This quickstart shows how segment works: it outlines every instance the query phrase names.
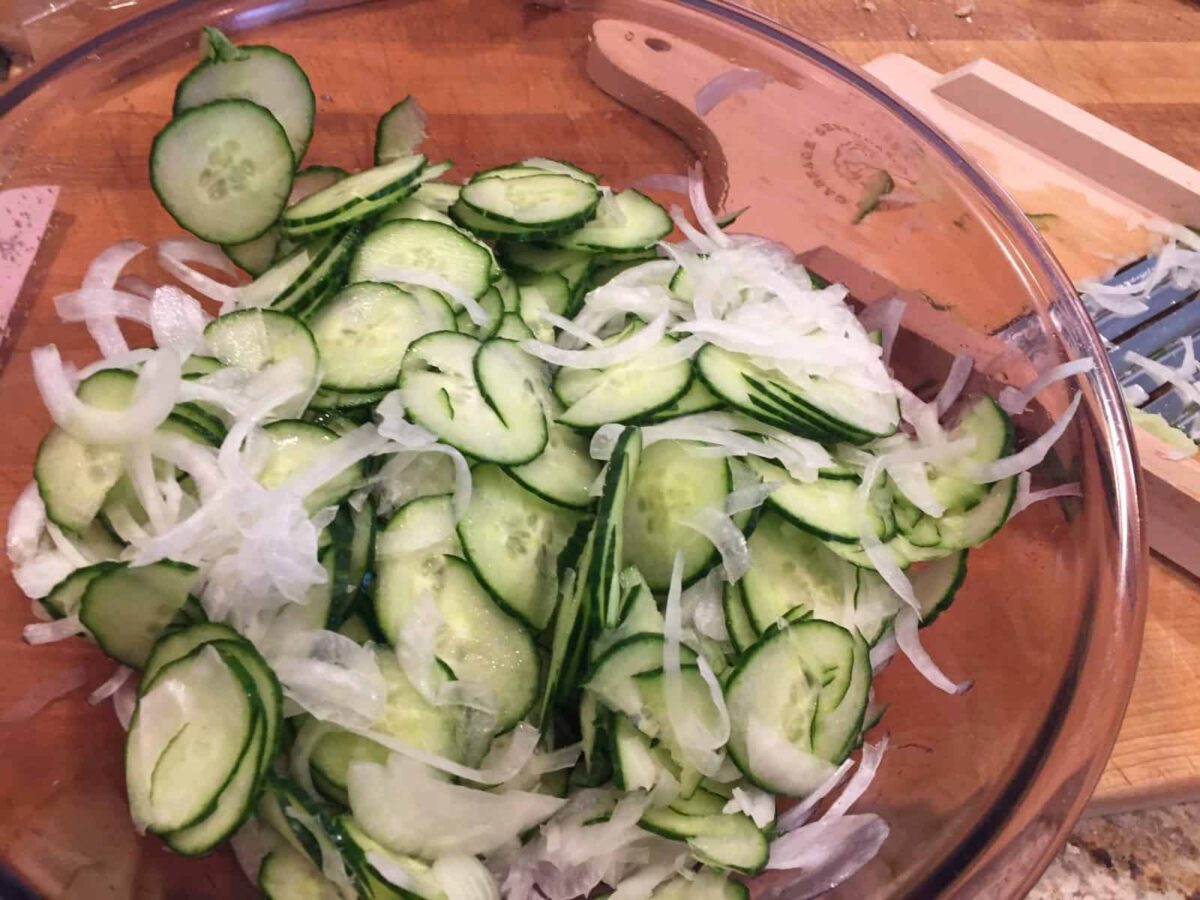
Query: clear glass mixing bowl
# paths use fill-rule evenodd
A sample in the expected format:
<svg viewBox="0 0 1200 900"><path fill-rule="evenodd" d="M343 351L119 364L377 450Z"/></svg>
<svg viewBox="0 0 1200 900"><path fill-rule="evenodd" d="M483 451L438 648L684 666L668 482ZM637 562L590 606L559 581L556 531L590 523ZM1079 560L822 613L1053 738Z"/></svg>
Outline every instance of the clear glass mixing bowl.
<svg viewBox="0 0 1200 900"><path fill-rule="evenodd" d="M8 85L0 85L0 189L52 183L60 188L54 215L4 331L1 383L7 438L0 446L0 514L28 481L35 448L49 421L31 382L29 348L52 341L79 362L95 354L83 328L58 323L49 298L78 286L87 262L118 237L151 242L177 232L148 187L146 157L151 136L168 120L173 86L193 62L198 27L216 22L245 42L274 43L297 56L318 91L317 129L307 160L353 168L369 165L375 119L404 94L415 93L430 113L429 156L454 158L464 172L536 154L570 159L621 187L650 172L682 172L697 157L705 166L711 194L727 209L750 205L738 227L787 242L825 277L846 282L864 303L900 292L910 301L898 355L910 380L936 387L955 351L974 352L991 389L1078 355L1103 353L1067 280L1030 224L996 186L940 134L862 73L762 19L721 2L636 0L523 4L514 0L401 0L354 5L295 1L80 2L28 24ZM1084 406L1043 472L1083 483L1083 499L1037 505L971 557L969 578L953 609L925 634L927 647L953 678L973 678L974 689L960 697L943 696L898 660L878 683L893 748L864 802L892 824L881 854L838 893L846 897L1019 896L1034 882L1081 811L1112 745L1132 681L1141 632L1144 547L1134 456L1120 395L1106 369L1083 381ZM0 854L9 873L41 895L86 898L204 898L253 896L229 853L187 861L134 834L122 791L122 733L108 705L89 707L82 698L113 669L97 650L77 640L34 649L18 639L30 606L7 577L0 587ZM714 75L737 66L760 71L767 86L729 97L704 119L695 115L695 92ZM891 174L909 201L881 207L854 225L855 209L880 168ZM1068 392L1062 385L1020 424L1035 431L1065 407ZM80 686L29 719L19 711L71 685Z"/></svg>

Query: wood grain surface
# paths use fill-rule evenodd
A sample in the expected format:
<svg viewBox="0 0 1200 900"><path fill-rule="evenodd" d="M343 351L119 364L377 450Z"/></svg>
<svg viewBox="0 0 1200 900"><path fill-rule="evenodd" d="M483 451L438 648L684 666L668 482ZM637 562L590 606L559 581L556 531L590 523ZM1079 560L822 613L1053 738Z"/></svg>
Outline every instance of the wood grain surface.
<svg viewBox="0 0 1200 900"><path fill-rule="evenodd" d="M1200 69L1194 62L1200 35L1200 5L1189 0L979 0L875 0L869 12L861 0L746 0L745 5L773 18L860 64L886 53L902 53L944 73L983 56L1194 167L1200 168ZM1200 712L1193 697L1200 672L1200 582L1158 557L1152 558L1149 575L1150 603L1140 667L1127 715L1109 765L1096 792L1091 812L1105 812L1200 797ZM954 14L968 4L975 10L969 18Z"/></svg>

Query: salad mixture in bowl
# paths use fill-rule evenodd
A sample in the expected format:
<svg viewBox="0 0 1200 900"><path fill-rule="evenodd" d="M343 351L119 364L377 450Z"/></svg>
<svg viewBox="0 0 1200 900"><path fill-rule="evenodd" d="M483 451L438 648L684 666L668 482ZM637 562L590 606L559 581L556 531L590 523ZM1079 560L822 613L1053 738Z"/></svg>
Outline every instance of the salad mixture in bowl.
<svg viewBox="0 0 1200 900"><path fill-rule="evenodd" d="M873 689L896 654L944 693L964 692L922 648L921 631L951 605L968 575L968 556L1031 502L1079 490L1029 491L1029 475L1068 428L1081 398L1018 451L1012 417L1048 384L1085 372L1090 362L1058 366L1024 392L968 393L971 358L959 357L942 385L919 396L894 375L891 356L902 309L882 304L862 314L845 287L818 279L781 243L737 231L737 213L711 209L702 172L648 180L656 197L676 192L686 211L557 159L534 157L471 173L422 155L427 119L416 98L404 98L379 119L372 167L355 173L303 162L314 124L314 89L292 56L267 46L236 46L217 30L204 30L201 62L177 86L173 117L149 150L149 178L161 204L191 237L113 244L54 305L62 321L85 324L101 355L84 369L64 362L54 344L33 351L35 384L54 422L8 524L8 555L39 620L23 631L28 643L87 639L120 665L92 700L110 697L127 732L124 773L132 822L180 855L205 855L229 841L264 895L273 898L571 898L606 892L621 900L748 897L747 878L778 869L774 896L813 896L850 878L888 841L889 822L860 803L887 751L886 714ZM157 284L122 272L133 258L151 251L172 283ZM148 327L154 345L131 348L121 322Z"/></svg>

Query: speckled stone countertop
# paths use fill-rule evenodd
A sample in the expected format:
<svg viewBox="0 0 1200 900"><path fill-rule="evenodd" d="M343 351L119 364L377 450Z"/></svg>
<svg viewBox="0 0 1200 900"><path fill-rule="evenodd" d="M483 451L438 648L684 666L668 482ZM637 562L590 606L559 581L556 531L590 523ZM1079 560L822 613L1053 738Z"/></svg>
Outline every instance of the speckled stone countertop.
<svg viewBox="0 0 1200 900"><path fill-rule="evenodd" d="M1174 805L1161 809L1088 819L1079 823L1064 849L1029 896L1029 900L1143 900L1200 900L1200 803Z"/></svg>

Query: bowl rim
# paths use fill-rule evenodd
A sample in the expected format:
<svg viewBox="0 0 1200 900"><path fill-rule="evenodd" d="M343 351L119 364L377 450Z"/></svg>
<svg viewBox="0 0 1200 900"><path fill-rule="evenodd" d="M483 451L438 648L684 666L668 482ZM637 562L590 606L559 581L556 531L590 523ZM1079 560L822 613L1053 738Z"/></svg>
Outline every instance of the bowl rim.
<svg viewBox="0 0 1200 900"><path fill-rule="evenodd" d="M1133 686L1134 665L1123 671L1124 683L1107 682L1106 691L1115 701L1107 705L1108 721L1100 724L1103 740L1090 742L1097 751L1058 791L1069 789L1074 796L1054 798L1065 805L1054 822L1039 821L1034 834L1024 834L1038 811L1025 808L1065 730L1048 717L1036 746L1049 750L1043 759L1024 759L994 805L936 868L911 891L913 898L939 895L980 896L991 890L1022 897L1035 883L1058 852L1094 790L1113 747ZM1076 357L1107 358L1100 339L1074 287L1044 239L1005 190L942 131L866 71L769 16L729 0L651 0L659 4L690 9L745 29L792 52L848 83L895 116L964 177L1018 243L1019 257L1013 260L1048 294L1063 347ZM1114 575L1114 603L1123 614L1128 645L1140 650L1146 603L1146 521L1137 451L1124 399L1111 367L1103 364L1086 375L1084 412L1096 426L1101 473L1116 530L1116 556L1109 560ZM150 0L140 11L71 45L57 49L52 57L33 65L0 92L0 116L12 114L50 82L113 43L134 36L153 24L208 8L215 19L230 20L235 30L343 8L388 1L382 0L248 0L269 10L262 21L238 22L240 10L210 7L210 0ZM1021 859L1022 871L1014 880L1007 866L998 846L1023 835L1032 854ZM19 876L0 861L0 885L23 897ZM593 0L545 0L548 7L590 7ZM1079 685L1069 679L1058 691L1065 704L1078 692ZM1073 654L1091 636L1088 628Z"/></svg>

